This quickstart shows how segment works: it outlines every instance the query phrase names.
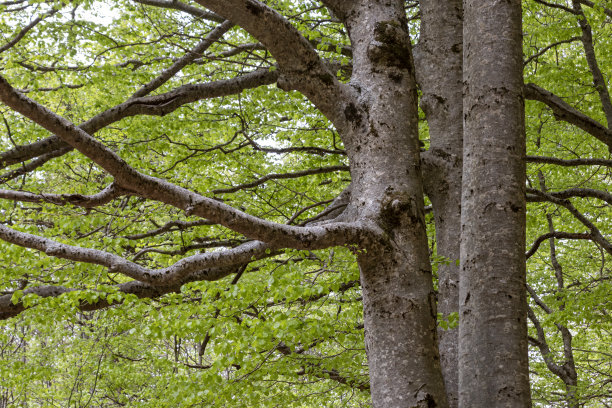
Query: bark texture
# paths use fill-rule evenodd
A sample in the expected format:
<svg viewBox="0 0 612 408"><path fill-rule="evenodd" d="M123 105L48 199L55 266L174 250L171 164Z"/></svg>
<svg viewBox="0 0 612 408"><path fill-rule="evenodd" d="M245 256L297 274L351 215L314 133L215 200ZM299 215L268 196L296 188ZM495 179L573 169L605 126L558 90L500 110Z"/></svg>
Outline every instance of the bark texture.
<svg viewBox="0 0 612 408"><path fill-rule="evenodd" d="M462 47L463 13L461 0L440 1L436 0L422 0L421 5L421 37L415 53L417 80L422 91L421 106L426 115L429 127L430 148L424 155L424 185L426 193L432 202L436 229L437 255L445 257L449 264L441 264L438 271L438 310L446 320L453 313L459 313L459 269L458 264L460 249L460 226L462 151L463 137L462 114ZM446 330L439 328L441 364L450 407L458 407L458 328Z"/></svg>
<svg viewBox="0 0 612 408"><path fill-rule="evenodd" d="M436 320L436 304L429 261L424 217L417 121L417 98L412 53L402 1L375 3L363 0L338 10L345 17L353 48L353 75L351 84L357 93L356 106L344 112L352 119L353 129L344 139L351 165L353 202L349 206L348 213L357 215L359 219L369 219L382 230L383 242L367 248L358 256L363 294L366 351L368 356L373 406L378 408L441 407L447 406L437 347Z"/></svg>
<svg viewBox="0 0 612 408"><path fill-rule="evenodd" d="M522 61L521 5L519 0L497 1L464 0L464 159L463 166L461 267L460 276L459 405L468 408L487 407L530 407L527 348L525 260L525 154Z"/></svg>

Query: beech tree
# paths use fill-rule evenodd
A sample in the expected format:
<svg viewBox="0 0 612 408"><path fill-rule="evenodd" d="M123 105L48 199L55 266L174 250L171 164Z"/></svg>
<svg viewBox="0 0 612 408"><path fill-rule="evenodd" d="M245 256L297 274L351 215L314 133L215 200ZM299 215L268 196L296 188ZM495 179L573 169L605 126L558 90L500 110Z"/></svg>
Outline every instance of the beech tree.
<svg viewBox="0 0 612 408"><path fill-rule="evenodd" d="M605 1L531 2L456 1L281 1L231 0L37 1L20 0L0 3L2 24L0 95L3 115L0 236L3 248L0 315L3 320L0 404L87 406L290 406L459 407L526 406L534 405L605 406L611 402L612 369L605 339L610 335L610 242L607 235L612 199L609 192L612 109L608 88L610 4Z"/></svg>

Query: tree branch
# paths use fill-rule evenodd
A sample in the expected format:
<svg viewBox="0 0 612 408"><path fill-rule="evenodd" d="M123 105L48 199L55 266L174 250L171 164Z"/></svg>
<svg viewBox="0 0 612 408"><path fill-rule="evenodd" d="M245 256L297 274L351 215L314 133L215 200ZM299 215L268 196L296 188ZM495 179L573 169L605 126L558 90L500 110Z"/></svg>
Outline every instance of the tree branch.
<svg viewBox="0 0 612 408"><path fill-rule="evenodd" d="M526 161L532 163L538 163L551 164L569 167L587 165L603 166L612 168L612 160L607 159L593 158L565 159L561 159L553 157L539 156L534 156L526 155Z"/></svg>
<svg viewBox="0 0 612 408"><path fill-rule="evenodd" d="M544 54L549 50L559 45L573 42L581 39L579 38L581 37L572 37L568 39L556 42L545 47L539 51L535 54L531 56L524 61L524 66L528 65L533 60L538 58Z"/></svg>
<svg viewBox="0 0 612 408"><path fill-rule="evenodd" d="M297 90L303 93L339 130L345 128L348 124L344 112L345 106L344 102L347 98L353 101L354 95L350 88L340 83L337 79L334 72L330 70L307 39L281 15L276 11L262 2L255 0L195 0L200 4L232 21L244 29L261 42L277 61L281 74L277 85L285 90Z"/></svg>
<svg viewBox="0 0 612 408"><path fill-rule="evenodd" d="M540 246L542 242L552 238L559 239L568 239L589 240L593 240L592 234L586 233L575 233L556 231L544 234L540 236L535 240L530 249L526 254L526 259L528 259L536 253Z"/></svg>
<svg viewBox="0 0 612 408"><path fill-rule="evenodd" d="M25 27L11 40L4 45L5 46L0 47L0 54L6 51L14 46L32 29L38 24L45 19L52 16L57 13L60 9L53 9L38 17Z"/></svg>
<svg viewBox="0 0 612 408"><path fill-rule="evenodd" d="M39 203L44 202L50 203L62 206L68 204L85 208L91 208L103 205L108 203L114 199L126 193L126 192L114 184L111 184L99 193L90 196L86 196L78 194L38 194L22 191L0 190L0 199L6 199L16 201Z"/></svg>
<svg viewBox="0 0 612 408"><path fill-rule="evenodd" d="M133 99L147 95L165 83L186 66L202 55L202 53L223 36L228 31L234 26L232 22L228 21L224 21L224 22L211 31L204 39L182 57L175 62L172 66L165 70L159 75L141 88L132 95L130 99Z"/></svg>
<svg viewBox="0 0 612 408"><path fill-rule="evenodd" d="M564 207L579 221L589 229L593 241L599 244L604 250L610 254L612 254L612 245L608 240L604 238L600 231L593 223L574 207L569 200L556 197L548 193L533 189L529 189L529 192L538 197L543 198L553 203Z"/></svg>
<svg viewBox="0 0 612 408"><path fill-rule="evenodd" d="M80 125L81 129L90 134L94 134L99 130L111 124L127 117L139 115L163 116L174 111L183 105L205 99L226 96L239 93L243 90L274 83L278 77L278 72L265 69L260 69L247 74L227 80L223 80L201 84L185 85L168 92L153 96L134 98L98 114ZM44 139L25 146L18 146L0 155L0 167L6 166L21 162L37 156L48 155L44 162L72 150L73 148L56 135ZM41 164L30 167L38 168Z"/></svg>
<svg viewBox="0 0 612 408"><path fill-rule="evenodd" d="M255 187L265 183L270 180L281 179L290 179L302 177L310 175L329 173L339 171L349 171L349 166L341 165L333 166L304 170L290 173L270 173L250 183L245 183L234 187L212 190L213 195L231 193L238 191Z"/></svg>
<svg viewBox="0 0 612 408"><path fill-rule="evenodd" d="M597 7L603 10L604 13L610 17L612 17L612 10L608 8L597 5L592 1L588 0L577 0L577 2L583 5L593 8Z"/></svg>
<svg viewBox="0 0 612 408"><path fill-rule="evenodd" d="M196 7L191 6L179 1L173 0L174 1L154 0L133 0L134 2L151 6L162 8L178 10L191 15L195 17L211 21L222 23L225 19L222 17L214 13L207 12L203 10Z"/></svg>
<svg viewBox="0 0 612 408"><path fill-rule="evenodd" d="M203 280L212 281L219 280L229 275L238 271L242 266L230 266L222 268L214 268L197 271L188 275L182 280L175 284L158 286L137 281L132 281L113 286L119 293L136 295L139 298L156 298L169 293L180 292L181 286L190 282ZM0 320L4 320L16 316L25 310L26 308L20 300L15 304L11 301L13 294L0 295ZM43 298L50 297L57 297L63 294L71 292L78 291L78 289L68 288L60 286L41 286L23 290L23 295L33 294ZM83 311L91 311L105 308L111 305L104 296L92 303L82 303L78 308ZM122 301L118 301L111 304L119 303Z"/></svg>
<svg viewBox="0 0 612 408"><path fill-rule="evenodd" d="M246 263L271 251L271 246L258 241L251 241L230 249L194 255L183 259L168 267L155 270L149 269L111 253L99 250L68 245L49 239L18 231L0 224L0 239L16 245L40 251L57 258L100 265L109 268L109 272L121 274L136 280L156 286L164 286L176 284L195 271L213 268L217 268Z"/></svg>
<svg viewBox="0 0 612 408"><path fill-rule="evenodd" d="M167 223L161 227L154 230L139 234L125 236L124 238L132 240L137 240L150 237L161 234L165 232L171 231L174 229L183 231L182 230L196 226L207 226L215 224L208 220L200 220L191 222L179 221L171 221Z"/></svg>
<svg viewBox="0 0 612 408"><path fill-rule="evenodd" d="M599 67L595 53L592 32L591 28L583 11L580 2L576 0L572 1L573 8L578 16L578 22L582 32L581 40L583 44L585 52L585 56L590 70L592 74L593 82L594 86L598 93L602 106L605 115L607 120L608 128L612 127L612 103L607 86L607 82L602 73Z"/></svg>
<svg viewBox="0 0 612 408"><path fill-rule="evenodd" d="M542 102L551 108L557 120L562 120L575 125L607 145L612 152L612 132L603 125L579 111L568 104L559 97L548 91L532 83L525 84L525 98Z"/></svg>
<svg viewBox="0 0 612 408"><path fill-rule="evenodd" d="M596 198L600 200L604 201L611 205L612 205L612 195L604 191L594 189L584 188L570 188L568 189L554 192L548 191L548 195L561 199L566 199L572 197L589 197ZM532 194L537 195L538 190L531 188L527 188L525 192ZM546 200L543 196L541 200Z"/></svg>
<svg viewBox="0 0 612 408"><path fill-rule="evenodd" d="M7 105L56 135L86 156L115 178L115 182L124 189L143 197L163 202L185 211L187 215L195 215L213 221L253 239L266 242L274 247L288 247L298 249L318 249L336 245L355 244L362 244L379 237L379 231L373 226L366 228L360 223L349 223L339 222L310 227L296 227L275 223L246 214L225 204L172 184L164 180L142 174L131 167L115 153L77 126L13 89L4 78L0 76L0 99Z"/></svg>

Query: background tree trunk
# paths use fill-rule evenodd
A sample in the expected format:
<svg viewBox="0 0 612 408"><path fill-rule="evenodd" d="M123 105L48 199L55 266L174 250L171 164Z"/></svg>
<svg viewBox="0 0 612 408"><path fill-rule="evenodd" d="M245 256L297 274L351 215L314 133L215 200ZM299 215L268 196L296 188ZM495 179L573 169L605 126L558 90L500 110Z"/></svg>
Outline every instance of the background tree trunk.
<svg viewBox="0 0 612 408"><path fill-rule="evenodd" d="M460 228L463 129L462 106L462 42L462 0L441 1L437 0L423 0L421 4L421 30L419 44L415 50L418 82L422 91L421 106L426 115L429 128L430 147L423 157L424 165L424 185L426 193L432 202L435 222L437 255L447 259L438 267L438 310L445 320L453 313L458 313L459 278ZM458 407L458 367L457 363L458 341L458 327L446 330L438 328L441 363L450 407Z"/></svg>
<svg viewBox="0 0 612 408"><path fill-rule="evenodd" d="M520 0L493 2L477 0L465 0L464 5L464 143L462 197L462 231L460 285L459 368L459 407L530 407L527 348L525 261L525 159L521 6Z"/></svg>

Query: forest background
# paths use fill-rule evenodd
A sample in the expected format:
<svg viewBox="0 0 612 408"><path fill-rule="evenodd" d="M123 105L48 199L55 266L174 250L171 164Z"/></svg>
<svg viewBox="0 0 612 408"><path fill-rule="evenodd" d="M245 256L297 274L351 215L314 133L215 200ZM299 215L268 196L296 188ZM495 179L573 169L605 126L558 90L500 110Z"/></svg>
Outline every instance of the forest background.
<svg viewBox="0 0 612 408"><path fill-rule="evenodd" d="M339 245L329 249L264 249L236 264L226 265L163 287L140 285L110 267L68 260L11 243L0 240L0 317L0 406L218 406L357 407L370 405L370 389L364 339L362 295L355 246ZM77 125L85 123L97 139L139 171L202 194L266 220L297 226L324 220L344 205L336 199L351 183L347 153L336 128L299 92L278 89L278 64L264 45L241 29L196 4L161 0L60 2L15 0L0 3L1 73L14 88ZM532 1L523 2L523 41L527 151L527 264L530 378L534 406L612 407L612 318L610 181L612 165L612 108L609 93L612 58L612 3L608 1ZM251 244L246 236L167 204L124 191L104 169L68 146L49 141L49 132L2 104L0 225L74 246L101 250L151 268L166 268L193 254L213 254ZM288 19L332 67L339 83L351 79L353 51L339 19L317 1L278 1L264 1ZM458 260L439 254L431 202L425 195L425 216L435 288L439 269L456 267ZM158 94L121 118L99 125L88 121L132 98L143 98ZM421 35L421 3L405 2L405 12L416 55ZM432 148L425 112L419 110L418 127L423 157ZM458 313L437 314L440 332L457 330ZM197 95L180 99L172 91L187 84L204 84Z"/></svg>

